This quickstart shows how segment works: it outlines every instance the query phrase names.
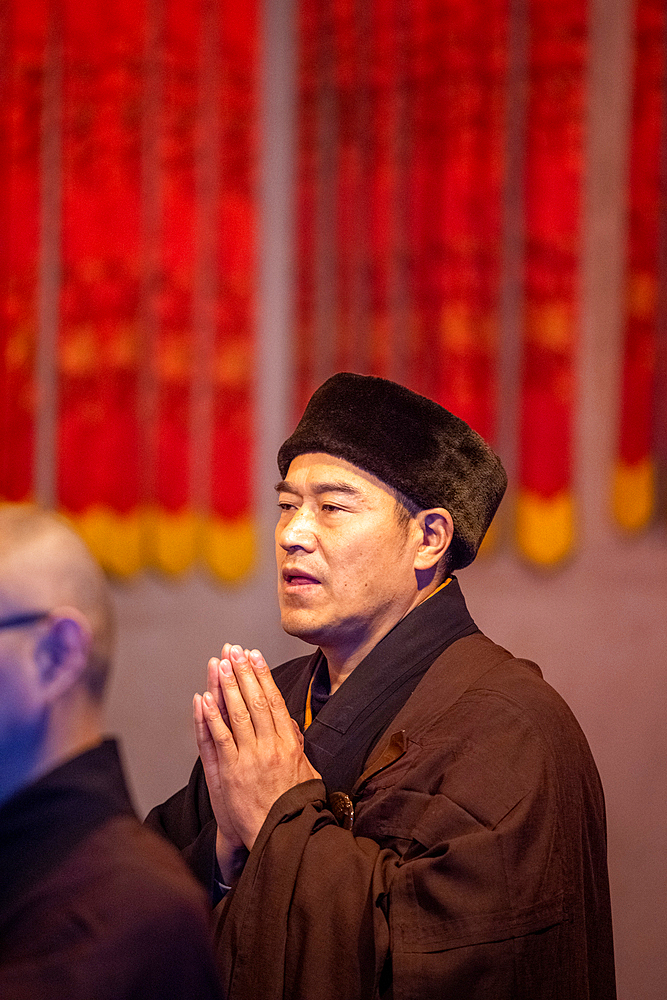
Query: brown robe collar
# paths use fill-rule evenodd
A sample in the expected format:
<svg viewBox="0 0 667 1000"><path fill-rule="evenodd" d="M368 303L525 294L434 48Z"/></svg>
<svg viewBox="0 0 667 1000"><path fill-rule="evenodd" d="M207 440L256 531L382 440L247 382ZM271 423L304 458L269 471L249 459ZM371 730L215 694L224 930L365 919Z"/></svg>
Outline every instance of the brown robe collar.
<svg viewBox="0 0 667 1000"><path fill-rule="evenodd" d="M395 626L371 651L320 710L305 733L305 749L310 760L321 774L328 790L351 791L372 749L410 696L425 673L441 653L456 640L479 631L468 611L457 580L453 578L449 585L421 604ZM302 725L306 692L311 677L324 658L319 649L306 663L301 676L290 692L288 707Z"/></svg>

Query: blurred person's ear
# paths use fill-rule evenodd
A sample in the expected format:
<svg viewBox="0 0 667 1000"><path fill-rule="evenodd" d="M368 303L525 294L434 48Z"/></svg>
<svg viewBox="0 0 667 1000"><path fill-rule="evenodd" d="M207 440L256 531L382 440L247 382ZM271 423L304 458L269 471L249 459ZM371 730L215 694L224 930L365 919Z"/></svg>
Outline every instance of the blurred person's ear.
<svg viewBox="0 0 667 1000"><path fill-rule="evenodd" d="M73 608L54 609L50 617L48 627L37 643L34 656L38 674L38 681L45 701L52 703L76 685L87 665L91 642L91 630L82 615Z"/></svg>

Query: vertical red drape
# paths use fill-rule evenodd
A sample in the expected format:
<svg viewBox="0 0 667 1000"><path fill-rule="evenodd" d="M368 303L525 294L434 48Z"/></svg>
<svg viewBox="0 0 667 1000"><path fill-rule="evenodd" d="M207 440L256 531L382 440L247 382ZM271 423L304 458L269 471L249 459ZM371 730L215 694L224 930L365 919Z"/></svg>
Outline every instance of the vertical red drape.
<svg viewBox="0 0 667 1000"><path fill-rule="evenodd" d="M318 73L317 69L318 35L318 5L301 0L298 8L299 48L298 76L299 80L299 96L297 112L298 147L297 170L297 228L295 366L294 414L296 419L301 415L314 386L314 355L315 343L314 331L316 302L316 201L318 162Z"/></svg>
<svg viewBox="0 0 667 1000"><path fill-rule="evenodd" d="M435 394L439 376L440 344L439 334L442 302L439 278L443 260L441 237L443 226L443 165L445 153L444 109L447 63L447 25L442 8L432 0L416 0L411 27L411 82L413 95L411 105L411 159L408 178L408 213L409 277L412 296L413 388L427 395Z"/></svg>
<svg viewBox="0 0 667 1000"><path fill-rule="evenodd" d="M146 533L151 563L166 573L179 573L194 563L197 556L198 521L191 500L191 420L195 306L194 297L196 254L196 154L200 53L202 38L201 4L190 0L164 0L161 17L154 21L148 56L153 63L153 98L144 105L157 133L156 145L146 144L150 161L144 169L154 199L153 224L147 226L147 259L155 262L155 273L149 276L146 317L155 334L150 350L153 394L149 394L150 445L152 456L147 529Z"/></svg>
<svg viewBox="0 0 667 1000"><path fill-rule="evenodd" d="M517 534L520 550L530 559L545 566L556 563L571 551L574 541L574 504L572 492L572 459L575 406L575 355L577 346L581 200L587 28L585 0L529 0L530 48L525 174L525 315L523 335L523 373L521 390L520 479L517 501Z"/></svg>
<svg viewBox="0 0 667 1000"><path fill-rule="evenodd" d="M654 464L652 452L652 421L659 299L659 235L660 213L666 204L661 199L661 148L665 118L667 8L662 0L637 0L635 15L634 62L630 161L628 264L620 428L613 494L613 509L618 523L627 530L637 530L649 522L654 506Z"/></svg>
<svg viewBox="0 0 667 1000"><path fill-rule="evenodd" d="M336 244L338 251L335 367L344 371L353 366L355 353L354 306L356 252L356 214L358 210L359 171L361 150L356 135L356 87L364 82L359 77L361 67L359 63L359 36L355 22L356 0L333 0L331 14L334 48L338 55L334 71L334 85L339 98L339 104L337 113L339 136L336 201L337 205L336 232Z"/></svg>
<svg viewBox="0 0 667 1000"><path fill-rule="evenodd" d="M255 0L239 5L230 0L220 3L220 88L220 171L218 296L212 376L214 388L211 469L211 514L206 535L204 557L213 571L227 579L237 578L249 569L254 559L254 536L252 520L252 483L254 444L253 402L254 396L254 344L257 236L257 129L259 61L259 3Z"/></svg>
<svg viewBox="0 0 667 1000"><path fill-rule="evenodd" d="M45 0L14 0L0 8L0 441L0 500L21 501L31 498L33 487L34 442L36 391L34 374L37 334L37 302L40 247L40 156L44 66L47 26L47 8Z"/></svg>
<svg viewBox="0 0 667 1000"><path fill-rule="evenodd" d="M123 574L140 568L143 559L139 456L138 397L139 370L143 361L140 324L141 290L141 143L142 75L146 20L144 3L133 0L118 0L113 5L82 4L75 0L63 0L62 266L61 328L59 349L60 397L58 468L58 493L61 505L73 518L104 567Z"/></svg>
<svg viewBox="0 0 667 1000"><path fill-rule="evenodd" d="M435 157L438 191L434 211L436 248L432 260L422 259L419 266L433 269L436 323L432 345L433 397L468 422L491 442L495 439L496 389L496 363L500 288L504 118L504 93L507 8L505 0L465 5L451 0L441 6L441 44L433 47L433 76L437 90L433 104L439 109L438 132L439 155Z"/></svg>
<svg viewBox="0 0 667 1000"><path fill-rule="evenodd" d="M401 199L405 197L407 178L406 149L409 141L406 111L408 102L408 79L411 69L411 54L409 50L410 24L414 12L409 5L402 5L392 0L379 0L373 6L370 20L371 42L369 47L371 136L368 142L368 181L362 189L362 197L369 201L366 215L368 255L368 270L360 276L369 283L369 324L355 334L368 340L366 355L369 373L411 382L411 345L402 357L396 357L403 307L410 304L401 302L400 289L407 280L407 259Z"/></svg>

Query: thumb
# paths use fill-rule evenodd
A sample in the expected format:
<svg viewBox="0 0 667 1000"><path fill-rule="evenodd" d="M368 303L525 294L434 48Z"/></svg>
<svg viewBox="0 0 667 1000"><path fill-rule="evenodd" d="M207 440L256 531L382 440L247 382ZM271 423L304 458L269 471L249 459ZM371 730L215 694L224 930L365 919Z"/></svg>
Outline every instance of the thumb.
<svg viewBox="0 0 667 1000"><path fill-rule="evenodd" d="M298 724L294 718L290 718L292 723L298 740L302 750L304 746L304 736L299 727Z"/></svg>

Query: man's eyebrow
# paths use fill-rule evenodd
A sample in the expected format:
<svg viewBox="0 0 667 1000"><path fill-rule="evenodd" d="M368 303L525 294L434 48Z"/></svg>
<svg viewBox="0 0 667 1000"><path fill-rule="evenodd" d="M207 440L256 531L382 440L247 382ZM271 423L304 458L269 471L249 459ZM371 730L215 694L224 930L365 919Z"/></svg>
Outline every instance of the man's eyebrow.
<svg viewBox="0 0 667 1000"><path fill-rule="evenodd" d="M277 493L285 492L297 495L298 491L290 482L286 480L282 480L276 484L274 488Z"/></svg>
<svg viewBox="0 0 667 1000"><path fill-rule="evenodd" d="M348 483L341 481L328 481L314 484L311 488L313 493L320 495L326 493L342 493L351 496L360 498L363 496L362 492ZM294 484L286 480L284 480L275 485L276 492L283 492L295 495L300 495L300 492Z"/></svg>

